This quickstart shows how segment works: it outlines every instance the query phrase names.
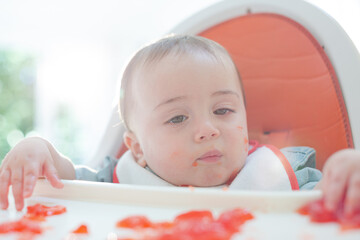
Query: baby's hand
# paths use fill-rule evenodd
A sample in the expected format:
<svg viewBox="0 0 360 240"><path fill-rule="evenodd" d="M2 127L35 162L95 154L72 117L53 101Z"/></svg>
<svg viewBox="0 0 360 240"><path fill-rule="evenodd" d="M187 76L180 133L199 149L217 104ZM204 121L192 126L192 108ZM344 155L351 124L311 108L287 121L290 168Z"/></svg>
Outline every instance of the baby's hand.
<svg viewBox="0 0 360 240"><path fill-rule="evenodd" d="M325 205L329 210L335 210L340 203L340 202L344 200L345 208L344 210L347 217L356 211L360 210L360 151L352 149L346 149L337 152L331 156L330 156L325 165L323 171L323 179L320 186L324 193Z"/></svg>
<svg viewBox="0 0 360 240"><path fill-rule="evenodd" d="M39 138L27 138L18 143L5 157L0 167L0 207L5 210L8 206L8 198L9 186L12 185L12 190L15 202L16 209L21 210L24 205L24 199L31 196L38 177L46 177L52 185L57 188L63 188L63 183L59 180L52 153L47 142L43 139Z"/></svg>

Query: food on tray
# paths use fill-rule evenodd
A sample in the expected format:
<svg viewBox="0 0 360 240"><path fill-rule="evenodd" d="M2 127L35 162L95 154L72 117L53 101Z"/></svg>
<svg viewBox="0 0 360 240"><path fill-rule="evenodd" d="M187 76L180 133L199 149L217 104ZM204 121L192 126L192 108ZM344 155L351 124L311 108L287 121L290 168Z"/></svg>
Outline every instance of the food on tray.
<svg viewBox="0 0 360 240"><path fill-rule="evenodd" d="M222 213L218 218L214 218L212 212L208 211L190 211L179 215L171 222L162 222L154 223L152 222L144 216L131 216L123 219L117 222L116 226L120 228L128 228L132 229L136 232L136 236L132 239L145 239L158 240L167 239L176 240L180 239L197 240L225 240L230 239L232 235L240 231L240 226L249 220L253 219L254 217L249 211L237 208ZM117 238L120 239L130 239L128 238Z"/></svg>
<svg viewBox="0 0 360 240"><path fill-rule="evenodd" d="M88 229L87 225L83 224L81 225L76 229L73 231L72 232L72 233L79 234L88 234L89 232L88 233Z"/></svg>
<svg viewBox="0 0 360 240"><path fill-rule="evenodd" d="M27 214L37 216L43 216L45 217L54 215L58 215L66 212L66 207L60 205L52 206L46 206L38 203L32 206L28 206L27 209Z"/></svg>
<svg viewBox="0 0 360 240"><path fill-rule="evenodd" d="M146 228L153 227L153 224L147 217L143 216L133 216L125 218L122 220L117 222L116 226L119 228L130 228L134 229L141 228Z"/></svg>
<svg viewBox="0 0 360 240"><path fill-rule="evenodd" d="M44 230L39 222L40 221L45 221L46 217L54 215L58 215L66 212L66 208L60 205L54 206L47 206L40 204L35 204L35 205L27 207L27 212L20 220L4 222L0 224L0 234L15 232L26 233L37 234L41 234Z"/></svg>
<svg viewBox="0 0 360 240"><path fill-rule="evenodd" d="M14 232L26 232L35 234L39 234L43 232L43 230L40 224L41 223L36 222L26 219L22 218L22 219L16 221L12 221L6 222L0 224L0 234L2 234Z"/></svg>
<svg viewBox="0 0 360 240"><path fill-rule="evenodd" d="M358 210L350 216L346 216L344 212L344 203L339 204L338 208L334 211L330 211L325 208L324 199L320 199L309 203L297 210L297 212L303 215L309 215L311 221L314 222L320 223L333 222L337 222L341 225L341 229L345 230L349 229L360 228L360 210Z"/></svg>

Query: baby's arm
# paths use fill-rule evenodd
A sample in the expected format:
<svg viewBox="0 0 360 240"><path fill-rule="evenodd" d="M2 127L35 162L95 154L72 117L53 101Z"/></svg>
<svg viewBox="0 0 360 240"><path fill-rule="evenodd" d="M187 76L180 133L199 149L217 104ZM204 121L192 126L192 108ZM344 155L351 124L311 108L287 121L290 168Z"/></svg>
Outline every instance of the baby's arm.
<svg viewBox="0 0 360 240"><path fill-rule="evenodd" d="M14 197L16 209L21 210L24 205L24 198L31 197L37 179L40 177L46 177L53 187L62 188L63 184L59 179L75 179L75 170L74 166L70 160L59 153L49 142L44 139L36 137L31 138L27 138L18 143L5 157L0 167L0 207L5 210L8 206L8 198L9 186L12 185L12 190Z"/></svg>
<svg viewBox="0 0 360 240"><path fill-rule="evenodd" d="M344 149L330 156L325 165L323 171L323 178L317 187L323 190L325 201L325 206L330 210L335 210L338 205L344 200L345 208L345 214L350 215L356 211L360 210L360 151L352 149Z"/></svg>

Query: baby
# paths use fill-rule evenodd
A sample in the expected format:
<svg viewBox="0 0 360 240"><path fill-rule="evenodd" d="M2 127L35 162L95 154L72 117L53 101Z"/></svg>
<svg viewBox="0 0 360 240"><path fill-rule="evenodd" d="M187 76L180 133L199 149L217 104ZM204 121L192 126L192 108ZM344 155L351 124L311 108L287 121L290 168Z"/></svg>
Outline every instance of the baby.
<svg viewBox="0 0 360 240"><path fill-rule="evenodd" d="M231 58L224 48L211 40L192 36L169 36L141 49L132 59L123 74L120 108L125 127L124 141L129 150L118 162L112 161L102 170L97 172L81 166L75 167L70 160L63 156L47 141L41 138L28 138L19 143L7 154L0 168L0 203L3 210L8 207L8 187L12 185L16 208L20 211L23 207L24 198L31 196L38 177L45 176L54 187L60 188L64 185L59 179L79 179L104 181L117 181L130 184L149 184L175 186L220 187L226 186L237 189L266 189L271 190L313 188L322 175L315 169L307 168L308 174L301 174L301 168L314 165L314 150L307 148L300 148L306 153L303 159L294 158L289 149L280 151L272 146L258 146L254 143L249 144L247 129L245 99L240 77ZM345 211L348 215L360 208L360 152L352 149L346 149L336 153L328 159L324 168L323 179L314 187L323 190L327 208L333 211L345 195Z"/></svg>

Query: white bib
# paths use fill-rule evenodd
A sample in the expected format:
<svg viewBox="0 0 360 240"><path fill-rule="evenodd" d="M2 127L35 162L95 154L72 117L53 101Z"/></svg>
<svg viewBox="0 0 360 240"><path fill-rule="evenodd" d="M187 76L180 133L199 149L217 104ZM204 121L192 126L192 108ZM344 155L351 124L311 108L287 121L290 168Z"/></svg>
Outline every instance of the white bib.
<svg viewBox="0 0 360 240"><path fill-rule="evenodd" d="M264 145L253 150L247 158L244 166L232 182L228 185L229 189L246 190L295 190L299 189L297 180L294 172L291 166L283 154L276 148L270 145ZM118 163L114 172L119 182L119 183L142 185L169 186L175 186L162 179L149 170L142 167L136 163L130 151L127 151L121 158ZM225 185L213 187L216 188L223 188Z"/></svg>

